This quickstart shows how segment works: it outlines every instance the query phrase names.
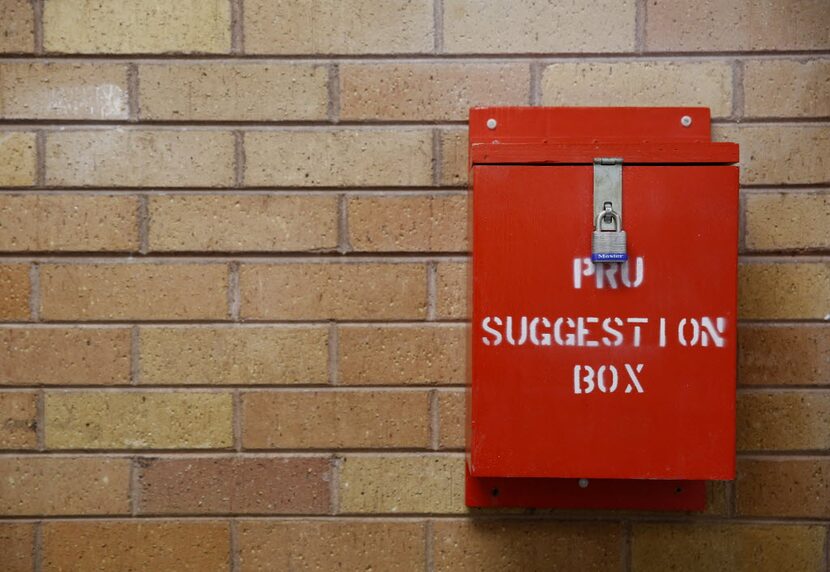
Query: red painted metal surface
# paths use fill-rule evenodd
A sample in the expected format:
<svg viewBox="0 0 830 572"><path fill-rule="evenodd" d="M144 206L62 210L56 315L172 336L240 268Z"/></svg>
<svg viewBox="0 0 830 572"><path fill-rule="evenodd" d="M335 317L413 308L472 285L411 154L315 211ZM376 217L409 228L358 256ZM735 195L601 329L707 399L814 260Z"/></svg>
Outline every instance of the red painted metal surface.
<svg viewBox="0 0 830 572"><path fill-rule="evenodd" d="M704 480L734 478L734 458L738 171L727 164L737 159L737 145L709 143L708 109L510 109L471 111L473 255L467 499L469 506L519 506L585 508L701 509L705 499ZM623 156L623 226L628 234L629 264L589 264L593 210L593 166L581 163L608 156ZM684 114L694 119L687 129L679 121ZM490 117L496 118L496 129L485 127ZM589 479L588 487L579 488L577 479Z"/></svg>

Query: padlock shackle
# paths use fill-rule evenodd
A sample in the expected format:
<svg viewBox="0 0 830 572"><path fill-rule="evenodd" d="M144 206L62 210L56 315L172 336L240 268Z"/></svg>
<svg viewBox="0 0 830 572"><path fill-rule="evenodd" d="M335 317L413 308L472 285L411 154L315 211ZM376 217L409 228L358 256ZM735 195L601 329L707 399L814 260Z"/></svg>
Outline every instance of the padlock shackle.
<svg viewBox="0 0 830 572"><path fill-rule="evenodd" d="M616 226L615 231L620 232L622 229L622 220L621 215L612 209L606 208L597 215L595 223L595 231L600 231L604 232L602 229L602 219L609 216L616 219Z"/></svg>

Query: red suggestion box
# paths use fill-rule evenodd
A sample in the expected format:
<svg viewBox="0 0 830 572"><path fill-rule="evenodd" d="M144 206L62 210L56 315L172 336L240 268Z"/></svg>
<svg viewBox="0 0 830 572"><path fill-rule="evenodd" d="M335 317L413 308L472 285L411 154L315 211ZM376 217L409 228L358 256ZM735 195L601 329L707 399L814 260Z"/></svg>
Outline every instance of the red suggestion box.
<svg viewBox="0 0 830 572"><path fill-rule="evenodd" d="M738 216L738 145L711 142L708 108L480 108L471 110L469 125L472 249L472 312L468 404L466 503L474 507L599 508L703 510L706 500L705 481L734 479L735 439L736 304Z"/></svg>

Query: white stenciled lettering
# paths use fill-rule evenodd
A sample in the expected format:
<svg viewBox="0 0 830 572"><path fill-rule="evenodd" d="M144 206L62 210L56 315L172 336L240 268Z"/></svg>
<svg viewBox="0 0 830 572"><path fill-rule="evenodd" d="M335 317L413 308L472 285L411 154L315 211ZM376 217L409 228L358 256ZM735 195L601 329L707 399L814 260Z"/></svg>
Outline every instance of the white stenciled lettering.
<svg viewBox="0 0 830 572"><path fill-rule="evenodd" d="M596 389L601 393L615 393L620 388L619 377L619 368L611 364L604 364L597 367L585 364L576 364L573 369L573 391L575 395L590 394ZM624 363L624 369L628 377L624 391L625 394L636 393L645 393L638 377L645 367L643 363L634 364Z"/></svg>
<svg viewBox="0 0 830 572"><path fill-rule="evenodd" d="M573 283L575 289L581 289L583 285L583 278L594 276L594 284L597 289L603 289L606 285L612 289L618 289L620 285L626 288L635 288L640 286L644 279L644 257L636 257L635 259L620 263L593 263L590 258L573 258ZM632 280L632 265L634 275Z"/></svg>
<svg viewBox="0 0 830 572"><path fill-rule="evenodd" d="M532 320L530 324L530 337L531 341L534 345L551 346L551 334L546 332L542 334L540 339L538 332L538 326L540 322L546 330L550 330L551 324L547 318L539 318L537 317Z"/></svg>
<svg viewBox="0 0 830 572"><path fill-rule="evenodd" d="M528 323L527 317L524 316L520 318L520 333L518 339L514 337L513 317L509 316L506 319L505 330L507 342L512 345L522 345L526 342L528 333L527 329Z"/></svg>
<svg viewBox="0 0 830 572"><path fill-rule="evenodd" d="M491 321L498 326L502 326L502 320L498 317L485 317L482 321L482 329L493 337L492 346L498 346L502 341L502 336L500 332L490 326ZM482 337L482 341L484 345L491 346L491 341L486 337Z"/></svg>

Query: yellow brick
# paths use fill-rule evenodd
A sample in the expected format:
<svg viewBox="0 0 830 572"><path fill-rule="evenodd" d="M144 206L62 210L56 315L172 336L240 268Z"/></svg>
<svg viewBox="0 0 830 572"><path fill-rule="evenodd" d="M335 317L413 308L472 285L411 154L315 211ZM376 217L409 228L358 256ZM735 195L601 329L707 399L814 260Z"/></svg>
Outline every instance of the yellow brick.
<svg viewBox="0 0 830 572"><path fill-rule="evenodd" d="M0 385L102 385L127 384L130 380L130 345L131 333L129 328L50 328L0 328Z"/></svg>
<svg viewBox="0 0 830 572"><path fill-rule="evenodd" d="M407 522L306 521L290 521L244 520L239 523L240 561L243 570L310 570L379 571L390 572L421 571L425 569L424 540L424 525L419 522Z"/></svg>
<svg viewBox="0 0 830 572"><path fill-rule="evenodd" d="M47 449L97 449L228 448L233 442L232 419L233 415L232 396L228 393L184 392L109 392L76 391L72 392L47 392L45 399L45 436Z"/></svg>
<svg viewBox="0 0 830 572"><path fill-rule="evenodd" d="M213 328L201 327L141 327L140 332L140 384L233 384L238 385L315 383L324 384L328 382L328 327L300 327L296 328L276 327Z"/></svg>
<svg viewBox="0 0 830 572"><path fill-rule="evenodd" d="M466 396L464 391L439 391L438 396L439 430L439 449L457 449L464 448L465 444L466 402Z"/></svg>
<svg viewBox="0 0 830 572"><path fill-rule="evenodd" d="M729 62L656 62L572 63L557 63L546 67L542 79L542 104L553 106L573 105L575 101L584 106L702 106L711 108L712 116L721 117L730 115L732 106L732 71Z"/></svg>
<svg viewBox="0 0 830 572"><path fill-rule="evenodd" d="M745 201L746 219L745 241L748 249L761 251L803 249L830 249L830 235L827 231L827 222L830 218L830 193L824 192L809 193L797 192L789 193L747 193Z"/></svg>
<svg viewBox="0 0 830 572"><path fill-rule="evenodd" d="M30 315L29 298L30 286L29 266L24 264L18 264L4 265L0 264L0 321L27 321Z"/></svg>
<svg viewBox="0 0 830 572"><path fill-rule="evenodd" d="M466 130L442 130L440 135L441 147L441 174L439 183L443 186L466 186L468 178L468 135Z"/></svg>
<svg viewBox="0 0 830 572"><path fill-rule="evenodd" d="M62 0L44 2L44 49L49 52L84 53L228 53L231 47L230 16L230 3L222 0L177 0L173 2L159 2L155 0L111 0L104 2L93 0Z"/></svg>
<svg viewBox="0 0 830 572"><path fill-rule="evenodd" d="M827 302L830 298L830 263L745 263L739 266L739 281L738 286L739 298L738 309L739 317L745 319L826 319L828 312Z"/></svg>
<svg viewBox="0 0 830 572"><path fill-rule="evenodd" d="M620 548L623 536L622 527L616 523L590 522L554 522L518 520L505 521L487 520L482 521L453 519L435 521L433 535L433 552L436 572L492 572L532 570L593 571L611 571L620 569Z"/></svg>
<svg viewBox="0 0 830 572"><path fill-rule="evenodd" d="M632 570L674 570L681 571L704 570L727 570L737 572L773 572L818 570L822 567L825 539L825 530L819 526L794 525L716 524L643 524L635 523L632 530L631 558Z"/></svg>
<svg viewBox="0 0 830 572"><path fill-rule="evenodd" d="M432 455L348 455L341 460L339 484L340 513L462 513L466 511L464 503L464 460L462 456Z"/></svg>
<svg viewBox="0 0 830 572"><path fill-rule="evenodd" d="M149 229L149 250L154 251L290 251L333 250L338 245L338 197L331 195L327 196L219 195L188 195L151 196L148 205L150 218Z"/></svg>
<svg viewBox="0 0 830 572"><path fill-rule="evenodd" d="M36 180L36 166L35 135L32 133L0 131L0 187L33 186Z"/></svg>
<svg viewBox="0 0 830 572"><path fill-rule="evenodd" d="M429 326L410 327L370 326L339 326L339 383L352 385L409 384L465 384L465 357L466 329L462 326L441 327Z"/></svg>
<svg viewBox="0 0 830 572"><path fill-rule="evenodd" d="M249 186L426 186L432 184L432 132L423 129L394 131L384 130L349 129L334 131L305 131L249 132L245 134L246 165L245 184Z"/></svg>
<svg viewBox="0 0 830 572"><path fill-rule="evenodd" d="M737 514L743 516L815 518L826 519L830 517L830 460L826 457L800 458L784 457L772 457L765 459L739 459L737 466L736 492L735 499Z"/></svg>
<svg viewBox="0 0 830 572"><path fill-rule="evenodd" d="M830 391L802 391L800 392L763 392L741 393L738 398L737 417L737 449L744 451L793 450L830 450Z"/></svg>
<svg viewBox="0 0 830 572"><path fill-rule="evenodd" d="M0 116L6 119L57 119L122 120L128 118L127 67L119 64L55 63L1 63L0 68L0 90L3 94L0 104Z"/></svg>
<svg viewBox="0 0 830 572"><path fill-rule="evenodd" d="M410 252L421 251L464 251L468 249L467 226L467 197L463 195L441 196L360 196L350 198L348 204L348 224L350 245L357 251L387 252L398 251Z"/></svg>
<svg viewBox="0 0 830 572"><path fill-rule="evenodd" d="M117 128L109 130L49 132L46 142L46 180L48 185L59 185L88 187L113 186L165 186L178 187L201 186L211 187L232 185L234 181L234 136L228 132L195 130L191 131L150 131Z"/></svg>
<svg viewBox="0 0 830 572"><path fill-rule="evenodd" d="M828 93L828 83L830 76L830 60L789 60L776 59L772 60L749 60L744 63L744 83L745 115L760 117L768 116L777 117L823 117L830 116L830 93Z"/></svg>
<svg viewBox="0 0 830 572"><path fill-rule="evenodd" d="M824 0L704 0L692 3L682 0L663 0L648 5L646 22L645 39L647 49L657 51L732 51L755 50L800 50L823 49L830 47L830 13Z"/></svg>
<svg viewBox="0 0 830 572"><path fill-rule="evenodd" d="M250 121L317 120L326 119L328 115L328 70L323 64L244 63L240 64L213 63L209 64L164 64L139 65L140 114L143 119L164 120L207 120Z"/></svg>
<svg viewBox="0 0 830 572"><path fill-rule="evenodd" d="M530 73L528 64L508 64L402 63L398 64L345 64L340 67L340 118L349 120L364 119L395 120L465 120L471 107L487 105L527 105L529 101Z"/></svg>
<svg viewBox="0 0 830 572"><path fill-rule="evenodd" d="M135 197L91 195L4 195L0 196L0 250L14 252L37 251L130 251L138 249L138 201Z"/></svg>
<svg viewBox="0 0 830 572"><path fill-rule="evenodd" d="M37 395L33 392L5 392L0 392L0 449L29 449L37 447L37 435L36 431L37 425Z"/></svg>
<svg viewBox="0 0 830 572"><path fill-rule="evenodd" d="M349 320L396 319L420 319L426 316L426 268L424 264L394 263L288 263L271 265L261 264L243 264L240 270L241 312L243 318L293 320L338 319Z"/></svg>
<svg viewBox="0 0 830 572"><path fill-rule="evenodd" d="M741 385L824 385L830 377L830 362L827 358L830 354L830 324L774 325L746 324L739 327L738 379Z"/></svg>
<svg viewBox="0 0 830 572"><path fill-rule="evenodd" d="M467 279L468 263L448 263L438 263L436 274L436 318L441 319L462 319L468 317L467 300L468 283Z"/></svg>
<svg viewBox="0 0 830 572"><path fill-rule="evenodd" d="M824 151L830 147L830 125L717 125L713 130L714 138L719 141L732 141L740 144L741 166L741 184L788 184L825 183L830 181L830 156Z"/></svg>
<svg viewBox="0 0 830 572"><path fill-rule="evenodd" d="M41 300L41 316L48 320L149 320L226 319L228 314L227 297L228 267L223 264L125 264L43 264L40 270Z"/></svg>
<svg viewBox="0 0 830 572"><path fill-rule="evenodd" d="M508 3L485 0L456 0L445 4L443 17L445 51L452 53L605 52L632 51L635 46L635 2L631 0L614 1L604 0L587 5L574 2L536 2L532 0L514 0Z"/></svg>
<svg viewBox="0 0 830 572"><path fill-rule="evenodd" d="M428 448L430 437L429 396L427 391L344 391L328 390L314 391L292 390L291 391L247 392L242 396L243 446L247 449L285 449L380 448L389 447L412 448Z"/></svg>
<svg viewBox="0 0 830 572"><path fill-rule="evenodd" d="M2 7L2 18L0 18L0 53L6 53L21 52L30 53L34 51L34 18L33 5L30 0L3 0Z"/></svg>
<svg viewBox="0 0 830 572"><path fill-rule="evenodd" d="M34 560L35 548L35 523L6 522L0 524L0 556L4 565L5 572L32 572L35 568Z"/></svg>
<svg viewBox="0 0 830 572"><path fill-rule="evenodd" d="M245 51L249 53L304 54L338 53L353 54L423 53L433 51L433 2L429 0L387 0L383 2L372 0L343 0L335 2L275 2L271 0L247 0L244 8Z"/></svg>
<svg viewBox="0 0 830 572"><path fill-rule="evenodd" d="M46 457L40 456L0 457L0 480L3 484L3 493L0 497L0 515L15 516L121 514L126 515L130 512L129 489L131 460L127 459Z"/></svg>
<svg viewBox="0 0 830 572"><path fill-rule="evenodd" d="M93 521L69 520L44 523L42 535L42 567L45 572L75 570L174 570L182 572L216 572L228 570L230 561L230 538L229 527L226 522L201 521L197 522L177 521L167 522L149 521Z"/></svg>

